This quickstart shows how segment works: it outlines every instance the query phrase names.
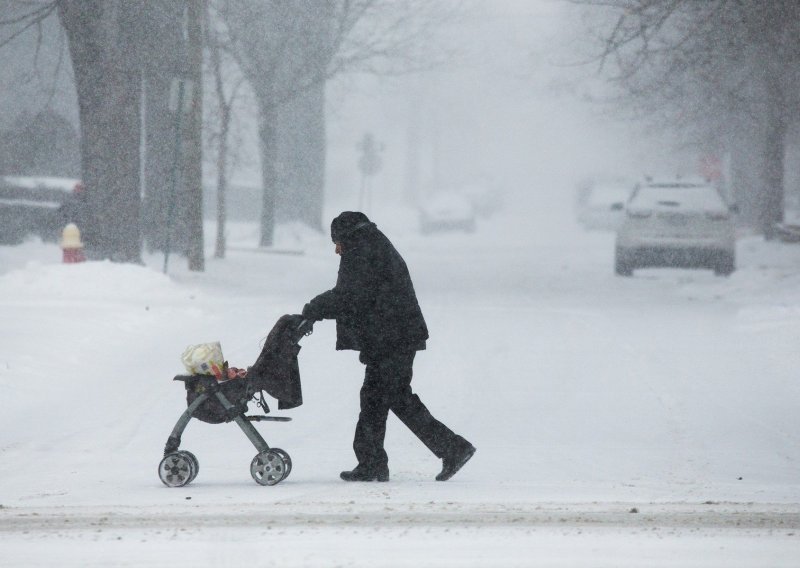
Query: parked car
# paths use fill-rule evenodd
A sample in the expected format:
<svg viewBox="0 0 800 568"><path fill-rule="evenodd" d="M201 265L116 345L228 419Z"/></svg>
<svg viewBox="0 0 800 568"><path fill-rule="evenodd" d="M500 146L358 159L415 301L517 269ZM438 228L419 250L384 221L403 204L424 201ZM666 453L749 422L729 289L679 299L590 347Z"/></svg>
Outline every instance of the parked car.
<svg viewBox="0 0 800 568"><path fill-rule="evenodd" d="M633 192L634 186L633 182L615 181L613 182L599 182L586 188L578 207L578 220L586 229L613 231L619 227L624 218L625 204Z"/></svg>
<svg viewBox="0 0 800 568"><path fill-rule="evenodd" d="M481 218L489 218L503 208L503 192L495 185L488 182L484 184L474 183L465 185L460 189L459 193L464 195L472 204L475 215Z"/></svg>
<svg viewBox="0 0 800 568"><path fill-rule="evenodd" d="M450 191L435 193L420 206L420 226L422 234L427 234L438 231L458 230L473 232L476 227L475 211L472 202L464 195Z"/></svg>
<svg viewBox="0 0 800 568"><path fill-rule="evenodd" d="M81 181L76 179L45 176L1 176L0 181L0 244L19 244L27 235L34 234L47 241L57 240L63 227L70 222L78 222L83 202Z"/></svg>
<svg viewBox="0 0 800 568"><path fill-rule="evenodd" d="M735 269L735 244L734 215L736 208L730 206L715 188L706 182L679 180L649 181L636 187L626 207L626 214L616 236L615 259L615 271L618 275L630 276L636 268L652 267L711 268L717 275L730 275Z"/></svg>

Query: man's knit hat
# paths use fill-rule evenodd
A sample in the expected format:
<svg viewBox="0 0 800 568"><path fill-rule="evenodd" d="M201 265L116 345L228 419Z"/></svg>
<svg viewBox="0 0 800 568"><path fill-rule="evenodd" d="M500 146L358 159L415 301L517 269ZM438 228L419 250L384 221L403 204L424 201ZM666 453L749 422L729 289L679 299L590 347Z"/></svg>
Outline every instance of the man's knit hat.
<svg viewBox="0 0 800 568"><path fill-rule="evenodd" d="M360 212L345 211L332 220L331 227L331 238L334 243L341 243L346 241L357 231L368 226L373 225L365 214Z"/></svg>

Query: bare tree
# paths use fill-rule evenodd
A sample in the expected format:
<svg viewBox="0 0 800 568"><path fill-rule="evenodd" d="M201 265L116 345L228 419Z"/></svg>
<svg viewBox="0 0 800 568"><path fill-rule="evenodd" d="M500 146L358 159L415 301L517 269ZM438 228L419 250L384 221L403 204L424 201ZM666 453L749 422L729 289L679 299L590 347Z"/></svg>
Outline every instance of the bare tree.
<svg viewBox="0 0 800 568"><path fill-rule="evenodd" d="M173 81L186 77L187 46L184 32L186 27L186 2L153 1L145 4L142 15L152 33L143 38L145 103L144 116L145 133L144 140L144 196L142 226L148 250L167 252L168 242L171 251L185 254L188 248L188 231L181 215L174 213L171 219L167 217L172 197L173 171L176 147L176 116L170 106L170 97Z"/></svg>
<svg viewBox="0 0 800 568"><path fill-rule="evenodd" d="M117 0L59 0L56 4L59 17L67 33L74 74L79 106L83 179L88 208L84 234L88 249L97 257L123 262L141 262L140 201L140 140L141 76L138 45L135 39L140 26L137 2Z"/></svg>
<svg viewBox="0 0 800 568"><path fill-rule="evenodd" d="M0 16L0 26L8 30L0 40L0 48L6 46L31 29L35 29L37 34L41 36L43 22L56 12L58 1L23 2L4 0L1 4L3 16ZM37 43L37 52L41 44Z"/></svg>
<svg viewBox="0 0 800 568"><path fill-rule="evenodd" d="M187 256L190 270L199 271L204 269L203 249L200 120L202 109L202 43L205 8L204 0L148 0L139 7L144 32L139 39L144 55L142 59L145 89L145 162L144 205L142 223L148 249L179 253ZM177 81L191 81L195 88L184 90L185 99L189 99L189 110L170 108ZM175 155L179 147L181 156Z"/></svg>
<svg viewBox="0 0 800 568"><path fill-rule="evenodd" d="M158 158L168 154L157 145L159 127L165 123L163 110L166 106L165 85L180 72L187 73L187 68L177 69L173 55L181 52L189 60L187 50L167 39L183 35L182 16L202 8L202 1L142 0L55 0L51 1L20 0L3 2L5 18L0 20L0 26L11 30L0 42L0 47L32 28L41 36L41 23L52 14L56 14L66 34L77 96L80 127L80 146L86 208L82 221L83 233L90 256L125 262L141 262L142 226L152 234L153 227L169 227L170 219L154 219L146 213L166 210L162 203L145 208L142 217L140 167L141 124L147 122L145 142L150 159L145 164L150 197L162 196L165 175ZM179 217L191 270L202 270L202 235L199 175L199 157L190 144L183 177L194 191L182 192L184 206ZM141 113L144 82L150 99L144 118ZM199 138L199 121L190 116L188 128ZM189 39L201 36L202 27L196 33L189 29Z"/></svg>
<svg viewBox="0 0 800 568"><path fill-rule="evenodd" d="M614 80L642 114L659 117L709 147L724 148L737 158L756 162L759 170L755 187L750 183L744 196L752 223L770 238L775 223L783 220L783 179L786 138L791 119L790 109L796 106L799 85L797 71L800 60L800 5L790 0L767 2L728 0L577 0L581 4L599 8L611 15L610 24L600 35L601 48L599 58L604 67L610 68ZM754 160L741 149L743 134L752 153L763 156L763 160Z"/></svg>
<svg viewBox="0 0 800 568"><path fill-rule="evenodd" d="M187 59L186 76L194 85L184 132L187 141L182 174L184 193L180 201L185 207L185 218L187 225L188 244L187 253L189 269L193 271L204 271L203 230L202 161L203 75L203 54L205 13L207 9L207 0L187 0Z"/></svg>
<svg viewBox="0 0 800 568"><path fill-rule="evenodd" d="M206 43L209 55L210 70L215 93L217 130L212 135L216 143L217 200L216 204L217 224L214 254L216 258L224 258L226 253L226 236L229 148L229 140L235 102L240 96L244 82L244 77L240 75L229 81L225 72L226 67L223 62L223 55L229 52L229 47L215 28L207 10L206 35ZM226 88L226 83L231 83L230 88Z"/></svg>
<svg viewBox="0 0 800 568"><path fill-rule="evenodd" d="M295 83L288 85L279 79L283 63L295 50L294 46L303 36L304 16L310 7L308 1L287 3L281 2L261 2L254 0L227 0L219 6L219 12L227 27L232 53L254 92L257 102L259 123L258 127L262 177L261 246L271 246L273 241L278 170L278 159L277 114L281 103L293 96L297 88Z"/></svg>
<svg viewBox="0 0 800 568"><path fill-rule="evenodd" d="M314 227L321 226L322 198L325 158L325 82L334 75L350 71L381 73L407 72L430 64L435 57L423 40L440 21L444 12L438 3L421 0L300 0L292 2L245 0L220 0L219 12L226 25L235 57L253 89L258 103L263 193L261 231L261 246L272 245L279 181L283 176L294 196L305 194L304 199L292 199L305 212L301 218ZM279 149L279 114L289 101L297 101L293 109L304 117L295 121L303 139L288 144L292 147L291 156L304 160L301 167L292 167L293 176L282 172Z"/></svg>

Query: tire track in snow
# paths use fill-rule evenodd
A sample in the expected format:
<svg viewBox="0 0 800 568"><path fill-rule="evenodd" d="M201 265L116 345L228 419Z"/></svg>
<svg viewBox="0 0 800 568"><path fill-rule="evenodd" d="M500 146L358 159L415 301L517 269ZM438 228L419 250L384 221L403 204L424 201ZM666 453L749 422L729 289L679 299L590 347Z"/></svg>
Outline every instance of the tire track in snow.
<svg viewBox="0 0 800 568"><path fill-rule="evenodd" d="M800 507L796 505L776 505L732 503L634 503L542 504L510 505L497 503L468 504L462 503L434 504L367 505L362 503L349 507L334 503L274 503L268 508L248 506L216 508L212 507L177 507L167 511L142 508L117 509L110 511L95 507L49 509L9 508L0 509L0 535L17 533L38 534L108 530L159 531L180 528L190 531L217 528L242 527L409 527L456 526L461 528L501 526L647 529L783 531L793 537L800 529Z"/></svg>

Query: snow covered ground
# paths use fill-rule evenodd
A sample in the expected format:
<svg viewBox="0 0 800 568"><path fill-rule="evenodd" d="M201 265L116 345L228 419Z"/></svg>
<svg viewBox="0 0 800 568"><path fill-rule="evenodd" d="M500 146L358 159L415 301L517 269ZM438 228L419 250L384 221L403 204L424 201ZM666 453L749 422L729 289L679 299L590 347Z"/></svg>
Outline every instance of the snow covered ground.
<svg viewBox="0 0 800 568"><path fill-rule="evenodd" d="M387 208L372 215L408 261L431 334L428 350L416 357L414 388L434 414L479 448L473 460L447 484L432 481L441 464L392 416L386 437L392 478L388 484L345 484L337 473L355 465L351 445L363 369L352 352L334 352L334 325L323 322L304 340L300 358L305 405L282 413L294 421L259 425L267 442L292 454L292 476L273 488L256 485L248 471L255 450L235 424L189 424L181 445L199 457L200 472L193 484L177 489L163 486L156 473L166 439L185 405L183 387L170 379L181 372L180 354L188 344L219 340L232 366L251 365L268 330L281 314L298 312L309 298L333 285L338 261L329 238L286 225L279 230L280 247L304 250L303 256L256 253L256 227L236 224L231 229L232 250L224 262L209 257L204 274L188 273L181 258L171 258L169 276L161 274L162 256L148 256L145 267L96 262L64 266L57 246L33 241L17 247L0 247L0 552L0 566L433 566L717 566L800 567L800 246L743 237L738 245L739 270L727 280L704 271L642 270L629 280L612 276L613 234L580 232L567 208L511 209L480 224L475 234L418 235L411 213Z"/></svg>

